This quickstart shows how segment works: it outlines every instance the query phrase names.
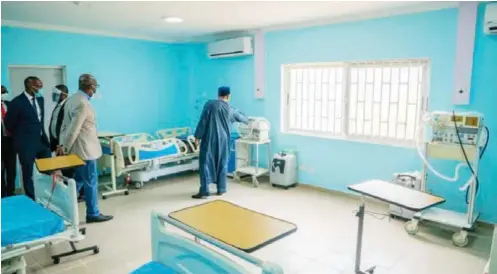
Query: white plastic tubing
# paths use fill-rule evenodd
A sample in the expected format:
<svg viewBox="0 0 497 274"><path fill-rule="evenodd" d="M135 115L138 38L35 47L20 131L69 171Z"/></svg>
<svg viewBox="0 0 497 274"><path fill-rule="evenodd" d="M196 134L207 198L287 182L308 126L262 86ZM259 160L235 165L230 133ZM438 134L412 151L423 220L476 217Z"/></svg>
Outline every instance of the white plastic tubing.
<svg viewBox="0 0 497 274"><path fill-rule="evenodd" d="M459 180L459 172L462 167L468 167L467 163L461 163L457 165L455 169L455 173L453 177L449 177L437 171L429 162L426 158L423 152L422 144L421 139L422 139L423 127L420 126L416 138L416 145L419 157L423 160L429 170L438 177L447 181L451 182L455 182ZM469 185L475 181L475 175L472 175L464 185L459 189L464 192L469 186ZM427 112L423 117L424 124L427 124L431 122L431 115ZM480 141L481 143L481 138Z"/></svg>

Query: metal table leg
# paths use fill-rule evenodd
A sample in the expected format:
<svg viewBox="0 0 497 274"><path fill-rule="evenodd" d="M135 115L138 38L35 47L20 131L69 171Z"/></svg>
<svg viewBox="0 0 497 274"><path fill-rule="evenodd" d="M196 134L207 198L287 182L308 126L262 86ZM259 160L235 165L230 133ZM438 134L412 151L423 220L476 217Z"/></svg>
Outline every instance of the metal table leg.
<svg viewBox="0 0 497 274"><path fill-rule="evenodd" d="M110 154L112 155L107 155L110 157L111 173L111 183L112 187L107 189L109 190L109 191L102 193L102 198L105 199L109 196L120 194L124 193L126 195L130 194L127 188L121 189L117 189L116 175L115 170L115 163L114 154Z"/></svg>
<svg viewBox="0 0 497 274"><path fill-rule="evenodd" d="M255 170L255 175L253 175L253 184L256 188L257 187L259 186L259 182L258 182L257 178L259 175L259 144L255 144L256 148L256 153Z"/></svg>
<svg viewBox="0 0 497 274"><path fill-rule="evenodd" d="M356 274L373 274L376 267L374 266L367 269L363 271L360 269L361 261L362 246L363 230L364 223L365 209L365 204L364 200L363 200L356 215L357 218L358 216L358 230L357 237L356 250L355 271Z"/></svg>

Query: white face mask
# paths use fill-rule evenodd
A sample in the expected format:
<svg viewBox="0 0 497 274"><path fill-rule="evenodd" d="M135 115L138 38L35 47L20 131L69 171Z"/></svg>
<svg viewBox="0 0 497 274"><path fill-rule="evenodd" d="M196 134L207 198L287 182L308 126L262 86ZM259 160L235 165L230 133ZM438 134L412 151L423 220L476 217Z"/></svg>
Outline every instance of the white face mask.
<svg viewBox="0 0 497 274"><path fill-rule="evenodd" d="M8 93L5 93L1 94L1 100L6 100L8 97Z"/></svg>

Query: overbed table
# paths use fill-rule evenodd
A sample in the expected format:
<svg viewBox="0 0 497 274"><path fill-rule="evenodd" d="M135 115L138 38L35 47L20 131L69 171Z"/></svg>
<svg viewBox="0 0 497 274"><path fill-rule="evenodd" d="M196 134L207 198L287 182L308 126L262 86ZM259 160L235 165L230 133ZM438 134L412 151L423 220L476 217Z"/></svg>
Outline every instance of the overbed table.
<svg viewBox="0 0 497 274"><path fill-rule="evenodd" d="M226 244L248 253L252 252L258 249L282 238L296 231L297 227L295 224L244 208L229 202L222 200L216 200L170 213L169 217L185 225L211 237Z"/></svg>
<svg viewBox="0 0 497 274"><path fill-rule="evenodd" d="M375 266L369 268L364 271L360 269L361 259L362 243L365 208L365 204L364 197L367 196L388 203L417 212L427 209L445 202L443 198L426 193L387 182L378 180L372 180L357 184L348 186L349 190L356 192L362 195L362 200L356 215L358 218L358 228L356 248L355 273L358 274L370 274L374 273Z"/></svg>
<svg viewBox="0 0 497 274"><path fill-rule="evenodd" d="M117 186L115 170L115 155L113 150L112 139L118 137L125 135L125 134L114 132L98 132L98 138L108 143L109 147L103 147L102 150L103 154L99 161L99 165L102 167L110 164L111 175L111 179L110 188L107 183L105 185L107 192L102 192L102 198L105 199L109 196L120 194L128 195L130 191L126 188L121 189L117 189Z"/></svg>

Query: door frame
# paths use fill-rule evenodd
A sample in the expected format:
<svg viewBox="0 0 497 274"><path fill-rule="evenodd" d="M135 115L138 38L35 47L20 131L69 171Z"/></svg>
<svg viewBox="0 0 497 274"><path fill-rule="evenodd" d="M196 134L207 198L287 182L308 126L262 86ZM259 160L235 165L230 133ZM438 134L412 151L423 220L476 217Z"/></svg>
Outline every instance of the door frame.
<svg viewBox="0 0 497 274"><path fill-rule="evenodd" d="M67 66L63 65L17 65L13 64L15 65L9 65L8 64L7 69L9 80L9 85L10 83L10 69L13 68L13 69L18 68L22 68L41 69L61 69L62 71L62 80L64 85L67 85L67 80L66 75Z"/></svg>

